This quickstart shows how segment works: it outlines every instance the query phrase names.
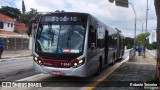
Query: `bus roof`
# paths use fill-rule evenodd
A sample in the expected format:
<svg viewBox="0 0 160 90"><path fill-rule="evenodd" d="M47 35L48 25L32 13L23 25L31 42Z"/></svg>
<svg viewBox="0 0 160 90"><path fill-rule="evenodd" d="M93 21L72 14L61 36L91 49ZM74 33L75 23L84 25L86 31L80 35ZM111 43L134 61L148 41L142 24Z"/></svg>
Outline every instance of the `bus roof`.
<svg viewBox="0 0 160 90"><path fill-rule="evenodd" d="M56 15L69 15L73 16L71 15L81 16L94 18L97 22L98 20L99 25L108 26L104 28L108 28L108 29L112 31L110 32L118 32L118 30L114 28L109 25L106 24L102 22L94 16L88 13L74 12L48 12L46 13L42 13L41 16L45 16Z"/></svg>
<svg viewBox="0 0 160 90"><path fill-rule="evenodd" d="M42 16L53 15L64 15L62 14L69 15L82 15L87 16L91 14L86 13L74 12L49 12L51 13L42 14Z"/></svg>

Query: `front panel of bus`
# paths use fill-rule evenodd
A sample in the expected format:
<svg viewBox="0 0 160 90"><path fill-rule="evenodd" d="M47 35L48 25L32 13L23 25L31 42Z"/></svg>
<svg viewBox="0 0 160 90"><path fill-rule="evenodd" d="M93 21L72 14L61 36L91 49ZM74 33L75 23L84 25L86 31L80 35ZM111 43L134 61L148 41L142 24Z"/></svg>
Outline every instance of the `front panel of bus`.
<svg viewBox="0 0 160 90"><path fill-rule="evenodd" d="M69 70L76 68L84 64L85 60L85 57L83 57L78 60L77 58L83 56L84 49L84 45L86 32L87 18L86 14L66 13L54 13L50 14L42 15L40 19L36 36L35 45L35 53L39 56L35 56L34 58L34 62L40 66L42 70L46 72L46 73L63 74L71 74L73 73L68 73L73 71L69 71L67 73L67 70L61 73L61 72L56 72L56 70L59 70L68 69ZM53 70L51 69L54 68Z"/></svg>

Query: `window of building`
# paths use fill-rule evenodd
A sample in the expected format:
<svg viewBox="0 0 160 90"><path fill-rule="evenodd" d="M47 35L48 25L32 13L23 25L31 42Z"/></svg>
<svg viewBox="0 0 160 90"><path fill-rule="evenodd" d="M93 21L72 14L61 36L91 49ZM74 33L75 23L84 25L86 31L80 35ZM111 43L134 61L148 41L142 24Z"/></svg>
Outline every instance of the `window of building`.
<svg viewBox="0 0 160 90"><path fill-rule="evenodd" d="M0 22L0 29L3 29L4 25L3 26L3 22Z"/></svg>
<svg viewBox="0 0 160 90"><path fill-rule="evenodd" d="M8 27L10 27L10 23L8 23Z"/></svg>
<svg viewBox="0 0 160 90"><path fill-rule="evenodd" d="M11 23L11 29L13 27L13 23Z"/></svg>

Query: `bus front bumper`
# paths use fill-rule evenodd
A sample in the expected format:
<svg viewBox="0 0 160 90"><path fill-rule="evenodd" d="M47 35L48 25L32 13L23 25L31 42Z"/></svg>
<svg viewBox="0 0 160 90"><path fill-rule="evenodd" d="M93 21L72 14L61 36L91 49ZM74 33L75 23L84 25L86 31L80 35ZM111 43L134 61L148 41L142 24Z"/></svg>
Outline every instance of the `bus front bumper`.
<svg viewBox="0 0 160 90"><path fill-rule="evenodd" d="M86 71L87 69L86 67L85 69L85 64L82 65L76 68L71 68L73 67L69 68L61 68L51 67L40 65L33 61L33 65L34 69L38 72L49 74L55 75L54 72L59 72L59 75L66 76L73 76L82 77L86 77L89 75L85 72L88 72Z"/></svg>

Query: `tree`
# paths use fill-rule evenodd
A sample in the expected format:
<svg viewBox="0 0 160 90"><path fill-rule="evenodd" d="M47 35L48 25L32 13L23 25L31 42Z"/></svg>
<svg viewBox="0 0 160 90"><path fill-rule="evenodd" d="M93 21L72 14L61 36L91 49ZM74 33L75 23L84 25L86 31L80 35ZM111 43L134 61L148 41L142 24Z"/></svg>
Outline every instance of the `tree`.
<svg viewBox="0 0 160 90"><path fill-rule="evenodd" d="M38 14L37 10L32 8L31 7L31 11L27 12L26 13L21 15L20 20L21 18L20 22L25 23L28 27L29 22L32 18Z"/></svg>
<svg viewBox="0 0 160 90"><path fill-rule="evenodd" d="M146 33L144 34L139 34L137 37L136 42L136 46L143 45L144 47L145 42L144 41L144 37L146 39L150 34L151 33ZM148 44L148 43L149 42L145 43Z"/></svg>
<svg viewBox="0 0 160 90"><path fill-rule="evenodd" d="M125 47L126 45L128 50L129 49L133 48L134 40L133 38L129 37L125 37Z"/></svg>
<svg viewBox="0 0 160 90"><path fill-rule="evenodd" d="M127 49L131 49L132 47L132 45L128 43L126 46L127 46Z"/></svg>
<svg viewBox="0 0 160 90"><path fill-rule="evenodd" d="M19 19L21 15L21 13L19 9L7 6L2 6L2 8L0 8L0 12L5 15L10 16L8 17L15 18L16 20L20 20Z"/></svg>
<svg viewBox="0 0 160 90"><path fill-rule="evenodd" d="M139 34L138 36L137 34L136 45L137 46L138 46L142 44L143 42L144 34Z"/></svg>
<svg viewBox="0 0 160 90"><path fill-rule="evenodd" d="M157 42L153 42L152 45L152 49L157 49Z"/></svg>
<svg viewBox="0 0 160 90"><path fill-rule="evenodd" d="M154 5L155 3L155 7L157 18L157 31L156 29L157 35L157 59L156 72L156 78L159 82L160 80L160 46L159 48L160 42L160 0L155 0Z"/></svg>
<svg viewBox="0 0 160 90"><path fill-rule="evenodd" d="M152 50L153 48L153 44L148 44L147 47L148 50Z"/></svg>
<svg viewBox="0 0 160 90"><path fill-rule="evenodd" d="M25 14L26 8L25 7L24 0L22 0L22 14Z"/></svg>
<svg viewBox="0 0 160 90"><path fill-rule="evenodd" d="M137 46L142 45L143 47L143 54L145 58L145 46L147 46L149 42L148 40L148 36L151 34L147 32L148 33L139 34L137 37L136 44Z"/></svg>

